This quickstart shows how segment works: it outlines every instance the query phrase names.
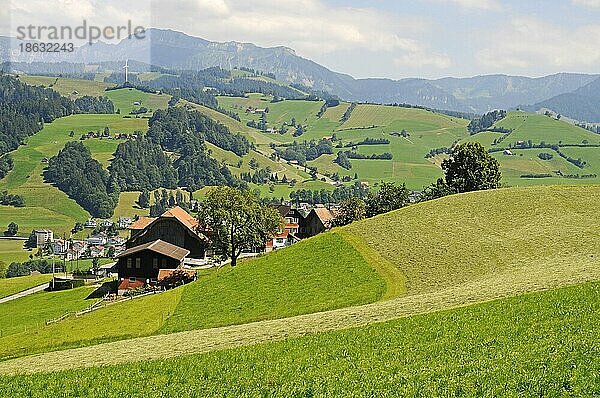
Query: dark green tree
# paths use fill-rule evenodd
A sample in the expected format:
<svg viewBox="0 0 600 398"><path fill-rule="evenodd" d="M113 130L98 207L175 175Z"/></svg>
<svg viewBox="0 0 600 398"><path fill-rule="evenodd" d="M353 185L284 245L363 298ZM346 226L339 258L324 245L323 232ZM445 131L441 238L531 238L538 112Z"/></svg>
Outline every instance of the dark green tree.
<svg viewBox="0 0 600 398"><path fill-rule="evenodd" d="M392 183L382 182L379 191L375 193L370 192L366 199L366 217L372 217L376 215L386 213L403 207L409 204L409 191L404 184L397 186Z"/></svg>
<svg viewBox="0 0 600 398"><path fill-rule="evenodd" d="M458 192L466 192L480 190L492 189L500 187L501 174L499 170L499 164L497 160L493 158L481 144L477 142L467 142L458 145L453 149L450 158L443 161L442 165L445 175L446 184Z"/></svg>
<svg viewBox="0 0 600 398"><path fill-rule="evenodd" d="M273 208L261 205L256 197L252 193L224 186L211 189L201 204L198 217L200 225L204 225L211 236L213 244L217 252L230 259L232 267L236 266L238 258L244 249L261 248L276 234L283 225L283 220L279 212Z"/></svg>
<svg viewBox="0 0 600 398"><path fill-rule="evenodd" d="M19 226L14 222L12 222L8 224L7 230L7 234L10 236L15 236L18 232Z"/></svg>
<svg viewBox="0 0 600 398"><path fill-rule="evenodd" d="M366 206L364 201L358 197L353 197L348 199L341 202L338 210L338 214L334 220L333 223L334 226L341 226L349 224L355 221L361 220L366 218Z"/></svg>
<svg viewBox="0 0 600 398"><path fill-rule="evenodd" d="M144 189L140 194L138 198L138 205L142 208L149 208L150 206L150 193L148 190Z"/></svg>

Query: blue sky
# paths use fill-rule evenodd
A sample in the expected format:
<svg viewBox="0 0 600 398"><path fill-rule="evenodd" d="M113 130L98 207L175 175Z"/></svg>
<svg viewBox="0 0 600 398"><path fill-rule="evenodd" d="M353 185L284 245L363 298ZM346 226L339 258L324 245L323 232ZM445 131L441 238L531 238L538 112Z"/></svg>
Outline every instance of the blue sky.
<svg viewBox="0 0 600 398"><path fill-rule="evenodd" d="M294 49L298 55L311 59L331 69L358 77L385 77L389 78L463 76L497 73L537 76L559 72L600 73L600 0L517 1L513 0L422 0L402 1L380 0L180 0L173 2L146 0L127 1L119 0L31 0L27 2L8 0L12 26L25 23L50 24L78 24L83 18L100 25L121 23L128 18L141 25L169 28L211 40L251 42L263 46L286 46Z"/></svg>

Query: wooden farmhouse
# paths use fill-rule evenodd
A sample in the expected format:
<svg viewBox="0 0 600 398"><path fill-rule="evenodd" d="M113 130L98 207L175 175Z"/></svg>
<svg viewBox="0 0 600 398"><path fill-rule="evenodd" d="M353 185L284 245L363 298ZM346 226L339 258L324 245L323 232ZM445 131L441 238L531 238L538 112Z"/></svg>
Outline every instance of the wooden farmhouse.
<svg viewBox="0 0 600 398"><path fill-rule="evenodd" d="M172 270L181 267L185 258L190 254L189 250L182 248L161 240L157 240L137 246L128 249L118 255L116 264L119 278L118 293L123 294L126 290L140 288L146 286L156 286L159 281L159 273L163 270Z"/></svg>

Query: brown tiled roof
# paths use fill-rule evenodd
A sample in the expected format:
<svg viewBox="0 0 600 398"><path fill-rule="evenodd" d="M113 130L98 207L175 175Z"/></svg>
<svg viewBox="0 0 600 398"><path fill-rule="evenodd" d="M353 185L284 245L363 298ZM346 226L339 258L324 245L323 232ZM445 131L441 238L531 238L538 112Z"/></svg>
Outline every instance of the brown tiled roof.
<svg viewBox="0 0 600 398"><path fill-rule="evenodd" d="M283 205L280 205L276 206L277 211L278 210L282 217L285 217L291 210L291 206L281 204Z"/></svg>
<svg viewBox="0 0 600 398"><path fill-rule="evenodd" d="M332 221L334 217L333 215L327 208L323 207L315 207L313 210L317 216L326 227L331 221Z"/></svg>
<svg viewBox="0 0 600 398"><path fill-rule="evenodd" d="M196 218L192 216L180 207L178 206L168 210L160 216L163 217L173 217L177 219L189 228L195 231L198 226L198 222Z"/></svg>
<svg viewBox="0 0 600 398"><path fill-rule="evenodd" d="M130 282L128 278L124 278L119 284L118 286L118 290L123 290L134 289L142 287L146 284L143 280L137 279L133 282Z"/></svg>
<svg viewBox="0 0 600 398"><path fill-rule="evenodd" d="M156 218L152 217L141 217L141 218L134 222L129 226L129 229L134 230L140 230L144 229L153 222Z"/></svg>
<svg viewBox="0 0 600 398"><path fill-rule="evenodd" d="M167 242L163 241L159 239L148 243L136 246L132 248L128 249L116 256L117 258L121 258L144 250L150 250L163 255L170 257L179 261L181 261L191 252L188 250L180 247Z"/></svg>

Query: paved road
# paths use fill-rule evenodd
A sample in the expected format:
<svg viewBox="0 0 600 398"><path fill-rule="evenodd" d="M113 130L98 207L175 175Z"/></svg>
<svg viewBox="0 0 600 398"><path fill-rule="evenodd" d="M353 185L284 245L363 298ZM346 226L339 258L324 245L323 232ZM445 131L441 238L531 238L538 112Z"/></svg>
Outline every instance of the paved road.
<svg viewBox="0 0 600 398"><path fill-rule="evenodd" d="M6 302L32 294L41 291L45 289L50 285L47 281L46 283L34 287L18 293L0 299L0 304Z"/></svg>

